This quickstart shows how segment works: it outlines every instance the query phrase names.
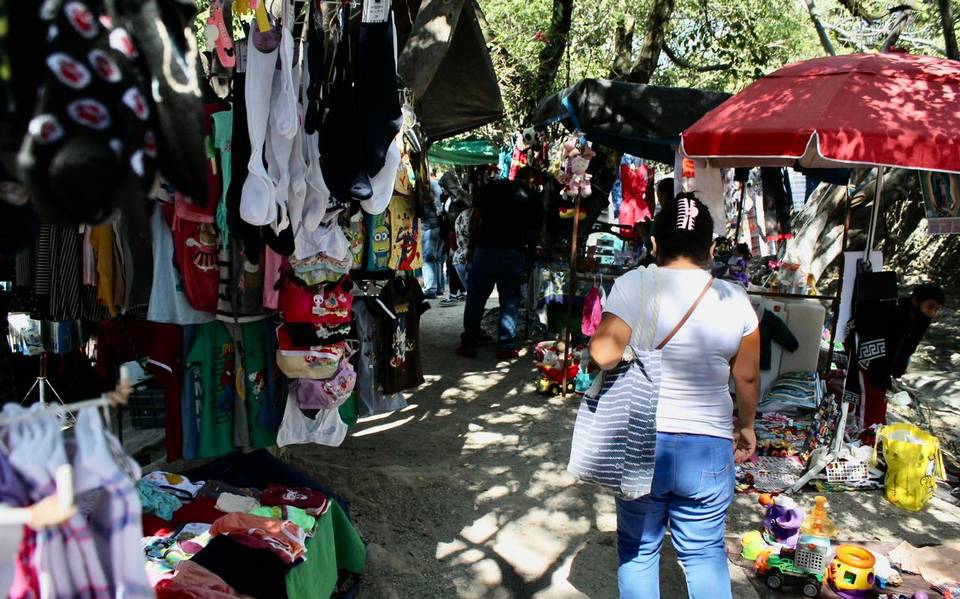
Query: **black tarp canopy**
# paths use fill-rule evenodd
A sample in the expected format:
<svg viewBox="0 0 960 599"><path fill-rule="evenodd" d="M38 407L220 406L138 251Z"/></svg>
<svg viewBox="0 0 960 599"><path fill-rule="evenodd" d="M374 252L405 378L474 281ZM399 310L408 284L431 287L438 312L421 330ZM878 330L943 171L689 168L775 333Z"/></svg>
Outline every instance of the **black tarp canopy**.
<svg viewBox="0 0 960 599"><path fill-rule="evenodd" d="M396 3L398 39L401 50L398 60L398 74L404 85L413 92L423 140L433 142L472 130L500 119L505 113L500 89L473 0L401 0ZM416 14L411 22L409 14Z"/></svg>
<svg viewBox="0 0 960 599"><path fill-rule="evenodd" d="M535 114L534 125L541 126L560 121L569 131L580 130L592 142L645 159L674 164L674 146L679 145L681 132L728 98L731 94L686 88L665 87L599 79L584 79L578 83L541 101Z"/></svg>

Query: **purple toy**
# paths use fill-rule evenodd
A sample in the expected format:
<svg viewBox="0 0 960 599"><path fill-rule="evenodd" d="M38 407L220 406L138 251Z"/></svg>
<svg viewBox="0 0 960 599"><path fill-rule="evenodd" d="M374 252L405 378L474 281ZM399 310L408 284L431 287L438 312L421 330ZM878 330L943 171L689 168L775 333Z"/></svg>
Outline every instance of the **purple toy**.
<svg viewBox="0 0 960 599"><path fill-rule="evenodd" d="M800 529L804 519L804 515L795 502L787 496L774 496L767 494L762 494L758 502L766 508L766 512L764 520L765 540L770 544L779 544L795 550L800 534Z"/></svg>

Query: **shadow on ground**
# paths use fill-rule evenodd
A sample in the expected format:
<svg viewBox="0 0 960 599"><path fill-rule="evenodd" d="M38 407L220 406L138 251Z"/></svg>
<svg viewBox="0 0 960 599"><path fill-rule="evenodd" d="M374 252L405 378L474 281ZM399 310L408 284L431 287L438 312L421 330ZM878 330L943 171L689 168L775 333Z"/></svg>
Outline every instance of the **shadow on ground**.
<svg viewBox="0 0 960 599"><path fill-rule="evenodd" d="M370 545L369 571L364 584L364 596L382 599L473 597L507 598L616 598L615 504L609 495L576 482L564 472L578 399L547 398L534 392L536 372L529 354L511 362L497 362L490 347L475 361L454 355L463 308L435 308L426 314L420 331L427 383L410 396L407 410L363 420L340 449L301 445L284 452L286 459L308 470L350 502L357 524ZM960 511L941 503L920 514L907 514L885 503L878 494L832 494L835 518L851 538L874 539L903 538L919 545L960 536ZM738 536L760 524L760 511L754 496L738 496L731 512L728 534ZM682 573L670 544L666 542L661 564L662 596L670 599L686 597ZM732 565L735 597L758 597L747 572Z"/></svg>

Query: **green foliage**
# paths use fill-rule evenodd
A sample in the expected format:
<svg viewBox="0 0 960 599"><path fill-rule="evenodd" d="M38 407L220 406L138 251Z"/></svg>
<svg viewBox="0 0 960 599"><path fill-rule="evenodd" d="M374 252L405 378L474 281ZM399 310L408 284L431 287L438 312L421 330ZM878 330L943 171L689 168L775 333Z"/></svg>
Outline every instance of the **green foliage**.
<svg viewBox="0 0 960 599"><path fill-rule="evenodd" d="M693 87L736 92L760 77L788 63L824 55L804 0L678 0L668 31L667 45L685 66L678 66L663 53L651 83ZM553 0L479 0L494 38L493 46L502 53L495 58L509 116L500 126L502 131L518 130L529 106L539 99L528 97L543 41L537 38L548 30ZM573 20L567 53L554 78L554 92L585 77L608 77L614 62L614 33L619 23L632 16L636 21L631 58L635 58L641 47L651 0L574 0ZM878 50L900 16L888 10L905 3L892 0L859 0L865 15L880 17L869 21L854 15L837 0L817 0L817 7L838 53ZM907 26L897 45L915 53L942 54L943 40L936 3L928 0L916 0ZM717 70L702 71L694 67L724 66Z"/></svg>

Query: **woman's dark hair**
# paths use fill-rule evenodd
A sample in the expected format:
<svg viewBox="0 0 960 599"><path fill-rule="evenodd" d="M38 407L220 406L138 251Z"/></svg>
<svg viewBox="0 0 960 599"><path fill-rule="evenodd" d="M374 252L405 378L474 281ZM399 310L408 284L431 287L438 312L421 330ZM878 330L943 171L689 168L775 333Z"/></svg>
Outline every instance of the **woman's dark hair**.
<svg viewBox="0 0 960 599"><path fill-rule="evenodd" d="M921 303L925 301L932 300L942 305L945 304L945 293L941 286L935 283L925 283L915 287L912 293L912 297L917 303Z"/></svg>
<svg viewBox="0 0 960 599"><path fill-rule="evenodd" d="M713 241L713 221L709 209L692 193L680 193L671 201L664 204L654 220L654 237L656 241L657 262L662 265L681 257L685 257L699 264L706 265L710 260L710 252Z"/></svg>
<svg viewBox="0 0 960 599"><path fill-rule="evenodd" d="M656 188L657 203L664 203L669 200L674 198L674 177L665 177L658 182Z"/></svg>

